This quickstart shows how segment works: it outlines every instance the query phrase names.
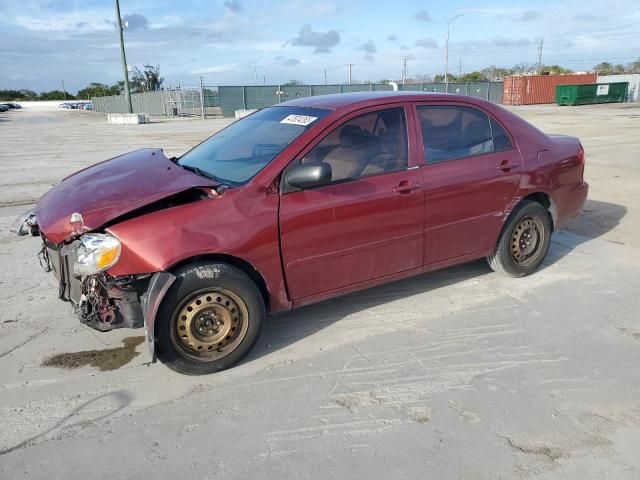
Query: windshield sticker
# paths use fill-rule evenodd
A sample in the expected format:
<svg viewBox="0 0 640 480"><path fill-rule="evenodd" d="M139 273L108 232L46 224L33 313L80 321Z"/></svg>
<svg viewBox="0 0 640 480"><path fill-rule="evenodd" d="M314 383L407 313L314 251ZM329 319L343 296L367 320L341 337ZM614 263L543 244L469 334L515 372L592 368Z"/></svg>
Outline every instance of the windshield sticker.
<svg viewBox="0 0 640 480"><path fill-rule="evenodd" d="M281 119L280 123L285 124L290 124L302 126L306 126L310 124L319 117L308 116L304 115L290 114L282 120Z"/></svg>

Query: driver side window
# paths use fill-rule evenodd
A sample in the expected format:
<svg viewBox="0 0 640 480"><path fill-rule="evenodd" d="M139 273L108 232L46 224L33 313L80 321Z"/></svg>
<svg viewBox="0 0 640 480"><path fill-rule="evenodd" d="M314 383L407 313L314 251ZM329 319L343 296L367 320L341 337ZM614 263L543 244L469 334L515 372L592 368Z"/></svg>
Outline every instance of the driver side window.
<svg viewBox="0 0 640 480"><path fill-rule="evenodd" d="M311 151L302 159L300 163L326 163L331 167L332 173L331 182L343 181L376 174L395 171L407 168L408 162L407 132L404 108L399 107L366 114L349 120L331 132Z"/></svg>

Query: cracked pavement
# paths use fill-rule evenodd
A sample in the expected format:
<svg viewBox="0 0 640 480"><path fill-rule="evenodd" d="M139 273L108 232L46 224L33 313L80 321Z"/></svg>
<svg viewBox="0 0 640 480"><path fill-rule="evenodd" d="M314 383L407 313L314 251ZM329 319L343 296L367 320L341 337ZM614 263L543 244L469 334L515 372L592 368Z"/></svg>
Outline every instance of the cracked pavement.
<svg viewBox="0 0 640 480"><path fill-rule="evenodd" d="M205 377L183 377L151 361L144 345L138 345L139 329L97 333L79 324L66 304L57 301L54 280L37 267L38 239L11 237L7 226L25 207L0 207L0 350L0 478L115 478L191 476L204 479L279 478L347 478L558 479L638 479L640 468L637 446L640 439L640 314L640 289L637 209L639 201L629 186L640 179L639 166L632 164L640 143L623 129L634 127L621 107L583 109L582 120L563 127L572 109L541 108L517 111L547 131L565 133L573 128L587 146L587 177L592 186L590 210L566 231L555 233L549 256L540 272L523 279L510 279L490 271L483 260L371 289L270 318L256 347L238 367ZM43 172L41 178L61 176L79 161L51 125L42 138L57 138L53 143L38 141L36 131L48 125L45 114L26 111L0 126L0 145L9 133L29 139L24 153L56 154L61 160L60 172ZM121 131L102 125L95 113L51 112L60 132L79 131L76 141L92 132L99 141L80 145L81 152L93 149L89 163L119 152ZM126 131L127 143L141 146L170 131L167 148L179 153L193 137L217 128L224 122L191 120L153 124ZM605 141L601 128L587 125L589 116L619 123L615 135L628 136L623 148L608 150L588 145ZM27 175L32 164L14 159L0 167L19 177ZM21 198L25 203L39 192L37 185ZM612 179L622 170L627 176L619 185ZM610 177L607 162L615 163Z"/></svg>

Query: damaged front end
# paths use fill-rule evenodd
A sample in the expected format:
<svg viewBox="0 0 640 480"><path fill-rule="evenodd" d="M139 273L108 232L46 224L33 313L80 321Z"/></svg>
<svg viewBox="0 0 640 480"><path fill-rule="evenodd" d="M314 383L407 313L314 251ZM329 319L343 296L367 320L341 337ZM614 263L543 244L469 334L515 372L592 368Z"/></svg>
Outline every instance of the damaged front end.
<svg viewBox="0 0 640 480"><path fill-rule="evenodd" d="M103 271L117 261L118 247L118 240L107 234L92 233L83 235L78 239L62 246L49 244L43 236L43 246L38 256L44 270L53 273L59 284L58 298L71 303L81 322L99 331L107 331L117 328L135 328L143 326L144 317L140 301L141 296L146 292L151 275L131 275L120 277L112 277Z"/></svg>

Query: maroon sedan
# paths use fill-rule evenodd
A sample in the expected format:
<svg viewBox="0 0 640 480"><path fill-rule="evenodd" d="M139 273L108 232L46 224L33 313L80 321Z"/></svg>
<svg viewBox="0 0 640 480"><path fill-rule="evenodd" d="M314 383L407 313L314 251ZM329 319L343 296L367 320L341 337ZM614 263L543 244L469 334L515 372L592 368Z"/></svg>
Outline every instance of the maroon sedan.
<svg viewBox="0 0 640 480"><path fill-rule="evenodd" d="M179 158L167 158L160 149L143 149L114 158L69 176L40 199L35 210L22 215L13 226L15 232L42 236L40 263L58 278L60 299L71 302L82 322L99 330L145 326L148 343L155 356L177 371L194 374L211 373L228 367L240 360L254 344L268 313L288 310L346 293L486 256L491 268L516 278L530 274L539 267L549 249L551 232L580 211L589 189L583 179L584 152L578 138L546 135L508 110L479 99L452 95L378 92L320 96L299 99L260 110L220 131Z"/></svg>

